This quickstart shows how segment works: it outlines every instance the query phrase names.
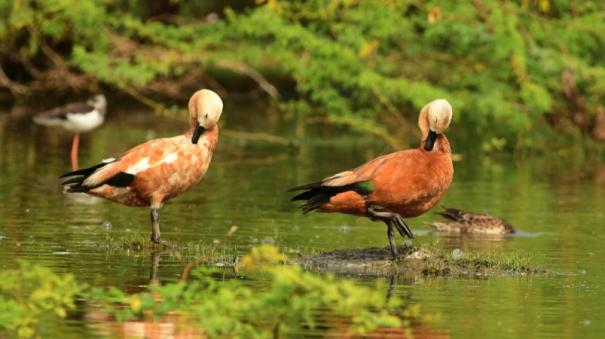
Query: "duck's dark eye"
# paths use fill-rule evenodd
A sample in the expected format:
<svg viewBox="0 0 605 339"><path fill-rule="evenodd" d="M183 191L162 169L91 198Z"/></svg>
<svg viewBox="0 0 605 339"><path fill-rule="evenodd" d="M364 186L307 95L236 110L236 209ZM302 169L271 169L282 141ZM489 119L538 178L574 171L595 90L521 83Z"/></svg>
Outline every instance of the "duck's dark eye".
<svg viewBox="0 0 605 339"><path fill-rule="evenodd" d="M208 113L206 113L205 116L206 120L208 117Z"/></svg>

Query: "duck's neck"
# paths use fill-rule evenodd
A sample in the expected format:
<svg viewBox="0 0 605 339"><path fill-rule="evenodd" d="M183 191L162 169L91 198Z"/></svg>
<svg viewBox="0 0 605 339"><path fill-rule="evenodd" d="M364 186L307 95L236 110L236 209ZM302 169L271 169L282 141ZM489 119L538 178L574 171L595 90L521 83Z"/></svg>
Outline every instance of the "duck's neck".
<svg viewBox="0 0 605 339"><path fill-rule="evenodd" d="M444 134L440 134L437 139L435 144L435 148L434 149L441 151L441 152L451 154L451 150L450 146L449 141L445 135Z"/></svg>
<svg viewBox="0 0 605 339"><path fill-rule="evenodd" d="M216 146L218 140L219 130L218 125L213 127L205 130L200 137L198 144L202 146L207 144L213 151ZM191 125L191 128L184 134L187 139L191 141L193 134L196 127Z"/></svg>
<svg viewBox="0 0 605 339"><path fill-rule="evenodd" d="M451 154L451 150L449 142L447 138L444 134L439 134L437 137L432 150L428 152L441 152ZM426 142L426 138L424 138L421 143L419 148L424 151L424 146Z"/></svg>

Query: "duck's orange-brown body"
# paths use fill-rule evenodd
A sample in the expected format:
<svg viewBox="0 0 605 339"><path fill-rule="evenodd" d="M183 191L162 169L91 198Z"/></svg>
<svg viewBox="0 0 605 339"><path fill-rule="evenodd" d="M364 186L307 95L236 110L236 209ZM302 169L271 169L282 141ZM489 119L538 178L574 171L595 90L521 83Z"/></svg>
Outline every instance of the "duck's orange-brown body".
<svg viewBox="0 0 605 339"><path fill-rule="evenodd" d="M421 147L416 149L401 151L379 157L351 171L341 173L324 182L328 185L346 185L361 182L369 182L372 192L366 195L353 191L349 191L337 194L330 198L329 202L320 207L321 212L337 212L364 216L368 216L368 206L376 206L397 213L404 217L413 217L421 215L436 205L447 191L453 179L453 167L450 148L447 139L444 135L439 135L437 142L441 149L428 152Z"/></svg>
<svg viewBox="0 0 605 339"><path fill-rule="evenodd" d="M192 130L182 136L152 140L137 146L127 152L116 162L104 167L87 179L91 182L103 182L120 172L134 174L134 179L127 187L118 187L107 184L92 189L87 193L131 206L159 206L166 201L181 194L200 181L207 171L218 140L218 126L211 129L206 131L196 144L191 143Z"/></svg>

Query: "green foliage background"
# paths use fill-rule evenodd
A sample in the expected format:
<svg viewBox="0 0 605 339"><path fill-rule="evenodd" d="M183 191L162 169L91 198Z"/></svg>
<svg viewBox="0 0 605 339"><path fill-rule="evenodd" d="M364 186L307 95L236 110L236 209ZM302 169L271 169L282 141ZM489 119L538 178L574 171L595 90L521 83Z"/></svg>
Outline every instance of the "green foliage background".
<svg viewBox="0 0 605 339"><path fill-rule="evenodd" d="M446 97L454 106L456 127L469 139L481 139L484 150L539 149L557 142L559 146L605 140L605 58L605 1L526 0L512 1L484 0L462 1L378 0L236 1L226 5L219 1L162 1L78 0L16 1L0 0L0 85L14 96L34 95L41 92L95 90L108 87L126 92L151 105L161 98L183 99L200 86L208 86L222 92L258 86L280 101L284 112L330 123L343 124L361 132L376 135L395 147L417 139L415 121L419 108L436 97Z"/></svg>

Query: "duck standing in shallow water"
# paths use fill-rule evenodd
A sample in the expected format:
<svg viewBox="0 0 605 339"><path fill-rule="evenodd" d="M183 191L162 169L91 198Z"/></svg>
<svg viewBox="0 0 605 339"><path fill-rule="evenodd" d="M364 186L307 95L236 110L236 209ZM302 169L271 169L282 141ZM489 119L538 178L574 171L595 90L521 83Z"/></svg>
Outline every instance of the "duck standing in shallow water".
<svg viewBox="0 0 605 339"><path fill-rule="evenodd" d="M106 113L107 103L105 96L100 94L90 98L85 102L72 103L37 115L33 119L35 123L46 126L60 126L74 133L71 150L71 158L72 170L78 170L78 153L80 133L88 132L98 127L104 122Z"/></svg>
<svg viewBox="0 0 605 339"><path fill-rule="evenodd" d="M151 206L152 233L151 240L156 243L160 243L159 209L164 203L191 188L205 175L218 141L218 128L217 123L222 113L223 103L219 96L213 91L202 89L193 94L189 101L190 129L182 135L170 138L155 139L136 146L118 157L106 159L94 166L62 175L62 184L67 192L83 192L134 207Z"/></svg>
<svg viewBox="0 0 605 339"><path fill-rule="evenodd" d="M429 224L440 232L447 233L472 234L497 235L503 235L515 233L514 227L499 217L488 214L464 211L453 208L445 208L444 211L436 213L449 220L442 222L434 222Z"/></svg>
<svg viewBox="0 0 605 339"><path fill-rule="evenodd" d="M437 204L449 188L453 178L453 167L449 142L443 133L448 127L452 118L452 107L446 99L439 99L431 102L422 108L419 117L419 126L422 133L422 142L419 148L397 152L379 157L359 167L333 175L318 182L293 188L293 190L304 191L294 197L291 201L304 200L302 208L304 214L314 210L322 212L336 212L368 217L373 220L383 221L387 226L387 234L392 255L397 257L397 251L394 235L394 227L402 236L413 237L411 230L403 218L413 217L423 214Z"/></svg>

